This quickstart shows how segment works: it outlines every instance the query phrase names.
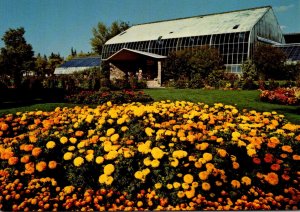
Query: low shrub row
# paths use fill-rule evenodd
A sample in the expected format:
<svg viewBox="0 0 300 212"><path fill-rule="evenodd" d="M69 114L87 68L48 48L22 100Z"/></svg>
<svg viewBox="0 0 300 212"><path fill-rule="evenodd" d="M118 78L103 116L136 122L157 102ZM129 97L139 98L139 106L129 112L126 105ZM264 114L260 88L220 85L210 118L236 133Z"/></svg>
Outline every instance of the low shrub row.
<svg viewBox="0 0 300 212"><path fill-rule="evenodd" d="M300 94L300 89L296 87L292 87L294 88L278 88L274 90L263 90L260 95L260 100L263 101L273 103L283 104L290 105L294 105L299 104Z"/></svg>

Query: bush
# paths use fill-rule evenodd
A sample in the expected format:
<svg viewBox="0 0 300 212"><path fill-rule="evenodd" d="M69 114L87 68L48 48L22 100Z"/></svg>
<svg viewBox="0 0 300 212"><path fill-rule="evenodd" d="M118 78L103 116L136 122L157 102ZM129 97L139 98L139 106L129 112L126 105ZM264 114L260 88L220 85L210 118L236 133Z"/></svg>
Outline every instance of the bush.
<svg viewBox="0 0 300 212"><path fill-rule="evenodd" d="M278 88L274 90L265 90L261 92L260 97L261 101L263 101L273 103L288 105L294 105L299 104L300 93L300 89L295 87L293 88Z"/></svg>
<svg viewBox="0 0 300 212"><path fill-rule="evenodd" d="M204 81L202 77L198 72L197 74L195 74L189 82L189 83L188 87L194 89L203 88L205 86Z"/></svg>
<svg viewBox="0 0 300 212"><path fill-rule="evenodd" d="M186 78L182 78L178 79L175 83L175 88L180 89L184 89L189 87L189 80Z"/></svg>
<svg viewBox="0 0 300 212"><path fill-rule="evenodd" d="M226 86L226 81L224 79L224 75L225 71L223 70L215 70L211 72L206 79L206 83L210 86L217 88L222 88Z"/></svg>

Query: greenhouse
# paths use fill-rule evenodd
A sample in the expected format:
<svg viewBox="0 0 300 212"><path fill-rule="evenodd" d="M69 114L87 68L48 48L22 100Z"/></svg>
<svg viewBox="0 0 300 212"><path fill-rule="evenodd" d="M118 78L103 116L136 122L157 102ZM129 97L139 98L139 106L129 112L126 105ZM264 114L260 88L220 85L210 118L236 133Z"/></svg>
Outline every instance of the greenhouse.
<svg viewBox="0 0 300 212"><path fill-rule="evenodd" d="M207 45L217 48L222 56L227 71L234 73L241 73L241 64L246 60L252 56L255 45L258 42L273 44L285 44L284 37L273 10L270 6L235 11L213 14L148 23L135 25L106 42L102 52L102 60L106 60L126 73L131 72L135 73L140 69L142 69L148 80L157 80L160 84L161 67L161 62L168 56L169 52L182 50L188 48L192 50L200 46ZM123 49L136 50L135 57L127 57L129 51L122 51Z"/></svg>

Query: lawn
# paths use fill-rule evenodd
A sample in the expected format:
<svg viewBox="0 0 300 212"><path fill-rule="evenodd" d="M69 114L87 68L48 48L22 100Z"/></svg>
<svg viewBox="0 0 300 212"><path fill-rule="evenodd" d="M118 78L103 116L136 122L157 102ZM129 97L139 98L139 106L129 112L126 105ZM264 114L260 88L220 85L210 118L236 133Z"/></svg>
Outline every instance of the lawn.
<svg viewBox="0 0 300 212"><path fill-rule="evenodd" d="M300 124L300 106L288 106L275 104L271 104L259 101L259 91L233 91L213 90L191 89L144 89L145 93L150 95L155 101L166 100L184 100L194 102L203 102L209 105L213 105L215 103L221 103L233 105L240 109L246 108L250 110L265 111L275 111L286 116L287 119L293 123ZM54 109L59 106L60 107L71 107L75 106L74 104L62 103L48 103L46 104L36 104L29 106L25 106L16 108L4 109L0 109L0 115L7 113L15 113L19 111L27 111L38 110L49 111Z"/></svg>

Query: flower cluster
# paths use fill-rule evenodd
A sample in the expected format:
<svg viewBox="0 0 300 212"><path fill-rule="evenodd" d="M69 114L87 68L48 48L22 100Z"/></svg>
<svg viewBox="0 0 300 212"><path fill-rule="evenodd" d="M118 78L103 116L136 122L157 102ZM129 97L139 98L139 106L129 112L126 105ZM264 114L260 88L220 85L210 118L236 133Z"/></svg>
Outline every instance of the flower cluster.
<svg viewBox="0 0 300 212"><path fill-rule="evenodd" d="M293 88L278 88L274 90L263 90L260 95L260 99L263 101L267 102L274 103L289 105L294 105L299 103L300 98L300 89L295 87Z"/></svg>
<svg viewBox="0 0 300 212"><path fill-rule="evenodd" d="M300 154L300 126L288 123L283 116L273 112L240 111L232 106L220 104L209 106L201 103L161 101L149 104L135 103L116 105L109 102L93 108L86 107L58 108L51 112L33 111L6 115L0 118L0 210L8 211L49 210L55 211L72 210L243 210L299 210L300 190L299 186L300 170L299 166Z"/></svg>

